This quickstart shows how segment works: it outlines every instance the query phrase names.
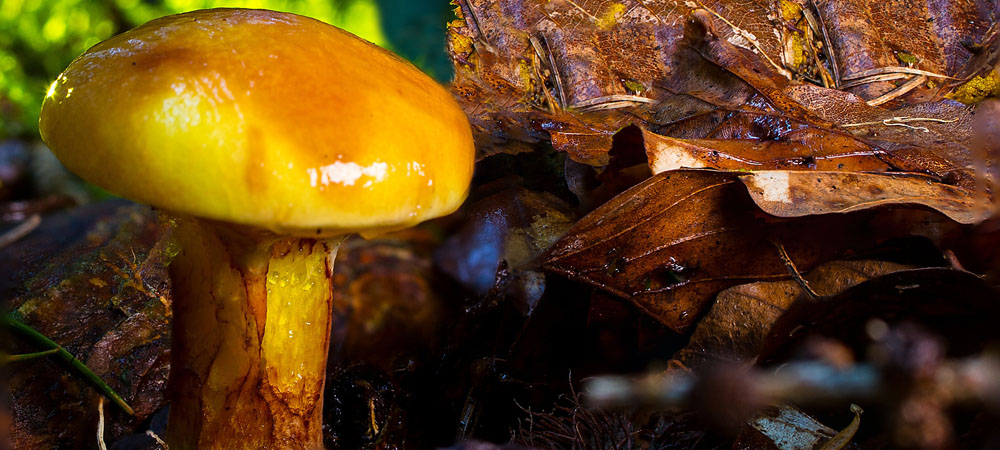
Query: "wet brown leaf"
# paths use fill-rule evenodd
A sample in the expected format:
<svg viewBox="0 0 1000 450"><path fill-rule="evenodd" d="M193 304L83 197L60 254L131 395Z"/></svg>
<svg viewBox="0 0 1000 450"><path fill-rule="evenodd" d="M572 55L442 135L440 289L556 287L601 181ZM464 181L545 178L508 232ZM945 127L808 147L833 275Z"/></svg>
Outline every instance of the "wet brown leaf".
<svg viewBox="0 0 1000 450"><path fill-rule="evenodd" d="M618 196L583 218L549 250L544 267L548 270L591 285L630 301L648 314L675 330L682 331L691 326L716 294L727 287L748 282L788 278L788 271L772 241L782 244L800 270L807 270L846 251L870 248L879 240L900 231L892 228L876 229L870 222L874 215L866 212L801 218L791 220L775 218L761 214L734 174L709 171L681 170L659 174Z"/></svg>
<svg viewBox="0 0 1000 450"><path fill-rule="evenodd" d="M822 132L812 129L807 129L785 136L782 140L720 139L677 139L643 130L643 137L650 168L653 174L683 168L711 168L725 170L770 170L775 169L802 170L884 171L892 168L878 157L881 152L849 135Z"/></svg>
<svg viewBox="0 0 1000 450"><path fill-rule="evenodd" d="M696 370L710 367L719 362L748 362L755 358L774 324L788 308L799 301L808 301L800 284L792 279L783 281L758 282L735 286L720 292L710 310L699 322L687 346L676 354L673 358L685 366ZM878 276L913 267L890 262L868 260L864 261L839 261L823 264L802 277L819 296L832 296L848 288Z"/></svg>
<svg viewBox="0 0 1000 450"><path fill-rule="evenodd" d="M830 298L817 302L798 302L774 324L761 350L761 358L766 363L784 360L808 339L817 336L841 340L857 353L864 353L872 338L868 328L870 319L878 319L890 325L907 322L920 324L923 328L946 339L949 355L967 355L981 351L985 345L998 337L994 318L1000 313L996 300L1000 295L995 288L974 274L959 270L940 268L924 268L893 272L854 286Z"/></svg>
<svg viewBox="0 0 1000 450"><path fill-rule="evenodd" d="M971 148L972 115L970 108L949 100L914 104L892 110L867 104L862 98L847 92L788 80L747 53L710 34L704 40L705 50L713 60L751 85L779 110L794 119L828 132L848 131L880 154L885 162L900 170L926 173L963 187L970 188L974 185L974 165Z"/></svg>
<svg viewBox="0 0 1000 450"><path fill-rule="evenodd" d="M948 76L959 76L977 53L976 47L985 43L990 26L994 23L995 3L982 0L939 0L924 2L897 1L873 2L862 0L816 0L814 3L828 34L839 69L839 80L849 80L873 69L905 66ZM851 91L867 99L873 99L895 88L895 83L881 81L850 88ZM915 98L934 96L935 89L926 86Z"/></svg>
<svg viewBox="0 0 1000 450"><path fill-rule="evenodd" d="M163 394L168 374L170 338L169 313L170 285L166 269L173 255L169 239L149 208L118 201L91 206L47 217L33 234L5 249L0 260L17 268L9 272L20 284L8 289L15 294L10 304L13 315L60 344L84 362L132 406L136 414L132 417L106 406L106 436L110 440L130 431L165 404ZM13 365L11 382L14 410L13 439L17 448L90 448L79 437L93 435L98 394L85 383L51 360L42 359ZM23 344L18 351L32 350Z"/></svg>
<svg viewBox="0 0 1000 450"><path fill-rule="evenodd" d="M975 0L929 6L894 2L876 7L846 0L821 2L818 16L809 2L797 2L808 10L812 29L805 24L803 12L790 2L740 2L730 1L692 2L606 1L472 0L459 2L460 20L450 26L450 46L458 74L453 86L481 137L483 157L499 151L515 152L546 139L577 162L598 166L606 165L613 135L627 125L638 125L657 134L680 139L782 139L803 129L836 140L828 146L810 144L819 155L841 155L834 147L850 147L863 154L878 154L893 169L926 173L968 188L975 182L968 147L969 111L953 101L916 103L897 110L868 105L865 97L788 78L788 52L802 45L802 27L810 29L818 49L826 26L827 39L847 46L858 33L893 34L888 44L864 45L850 58L880 62L871 67L884 67L886 48L897 59L917 58L916 67L959 73L975 57L977 45L988 38L990 6ZM788 156L789 144L759 144L755 150L777 151L776 155L751 159L780 163ZM909 52L900 49L901 42L935 42L947 48ZM836 75L854 76L853 63L837 66ZM871 84L891 88L906 79ZM907 96L910 103L940 96ZM828 23L831 10L846 14ZM846 131L860 138L849 145ZM905 78L926 77L917 73L904 73ZM913 28L899 28L897 24L913 22ZM957 20L963 21L960 27L945 26ZM724 144L732 153L739 144ZM718 143L702 142L701 146L710 148ZM908 32L917 38L907 41Z"/></svg>
<svg viewBox="0 0 1000 450"><path fill-rule="evenodd" d="M736 110L755 94L751 88L698 54L688 41L701 38L702 29L689 26L687 15L697 3L655 3L632 0L621 2L606 1L474 0L457 2L460 20L449 26L449 47L457 71L452 87L472 120L482 158L498 152L515 152L542 139L551 139L557 149L567 151L577 162L604 165L612 134L632 123L669 124L722 108ZM765 48L779 48L766 15L745 14L751 8L769 12L771 2L703 2L742 30L768 28L760 40ZM738 36L736 29L714 16L725 36Z"/></svg>
<svg viewBox="0 0 1000 450"><path fill-rule="evenodd" d="M906 206L919 205L931 208L962 224L974 224L984 219L984 212L975 208L973 191L940 183L926 176L911 174L827 172L759 171L740 177L756 204L767 213L781 217L796 217L819 214L844 213L883 206Z"/></svg>

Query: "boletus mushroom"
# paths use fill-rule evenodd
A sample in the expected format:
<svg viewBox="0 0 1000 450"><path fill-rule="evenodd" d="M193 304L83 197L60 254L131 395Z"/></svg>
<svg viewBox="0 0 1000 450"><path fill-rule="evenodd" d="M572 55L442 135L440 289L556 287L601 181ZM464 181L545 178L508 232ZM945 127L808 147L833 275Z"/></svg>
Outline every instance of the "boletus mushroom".
<svg viewBox="0 0 1000 450"><path fill-rule="evenodd" d="M340 29L306 17L264 10L212 9L161 18L100 43L72 62L51 86L41 108L41 137L72 172L113 193L157 207L172 225L179 251L170 268L173 287L173 333L168 440L171 448L319 448L322 444L322 397L331 323L332 268L335 252L344 235L403 228L454 211L465 198L472 173L474 152L469 121L447 90L402 59Z"/></svg>

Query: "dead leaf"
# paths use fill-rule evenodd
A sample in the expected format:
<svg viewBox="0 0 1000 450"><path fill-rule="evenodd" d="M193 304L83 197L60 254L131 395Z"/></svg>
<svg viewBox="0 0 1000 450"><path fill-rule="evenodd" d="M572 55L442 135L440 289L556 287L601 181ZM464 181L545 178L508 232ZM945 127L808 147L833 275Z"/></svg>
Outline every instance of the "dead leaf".
<svg viewBox="0 0 1000 450"><path fill-rule="evenodd" d="M16 283L10 287L15 294L10 303L13 315L63 346L86 364L133 407L136 415L130 417L117 410L107 410L108 427L106 434L110 440L132 430L165 404L164 394L169 368L170 329L169 313L170 285L167 268L174 251L167 234L148 207L117 201L93 205L46 217L36 231L2 251L1 262L16 265L9 273ZM81 435L92 435L98 394L86 384L52 361L41 359L12 366L11 382L14 410L13 439L16 447L75 447Z"/></svg>
<svg viewBox="0 0 1000 450"><path fill-rule="evenodd" d="M727 287L752 281L783 279L788 277L788 272L771 240L781 243L801 270L807 270L822 261L828 261L849 250L861 251L897 231L889 228L875 229L869 223L874 216L866 213L809 217L787 220L762 215L739 183L737 174L692 170L681 170L658 174L618 196L581 219L548 251L544 268L629 300L656 319L679 332L691 326L716 294Z"/></svg>
<svg viewBox="0 0 1000 450"><path fill-rule="evenodd" d="M951 0L944 2L910 2L906 1L872 2L861 0L816 0L814 4L829 36L839 70L839 78L843 80L853 79L868 71L902 66L919 69L947 76L955 76L964 70L976 53L972 46L983 44L995 19L993 3L981 0ZM895 88L895 84L888 82L873 82L849 89L865 99L873 99ZM934 89L924 88L920 94L911 98L927 98L934 95Z"/></svg>
<svg viewBox="0 0 1000 450"><path fill-rule="evenodd" d="M710 310L698 323L687 346L676 354L673 359L694 370L710 367L719 362L749 362L755 358L774 324L789 307L803 299L804 293L800 284L792 280L784 281L758 282L735 286L720 292ZM906 265L882 261L865 260L861 261L837 261L824 264L802 276L815 292L822 296L832 296L848 288L878 276L913 267Z"/></svg>
<svg viewBox="0 0 1000 450"><path fill-rule="evenodd" d="M770 11L770 2L756 1L751 4L717 1L664 4L641 2L505 0L499 2L476 0L459 2L459 20L449 26L449 47L457 72L452 87L471 118L478 142L483 142L482 157L535 143L540 136L550 135L555 149L567 151L577 161L601 166L605 162L612 134L632 123L668 124L719 108L738 110L755 94L751 88L697 53L688 41L701 38L702 29L690 26L687 17L692 8L707 7L719 12L708 21L718 21L722 35L750 45L751 40L775 52L780 46L770 19L748 11ZM530 132L517 134L517 128Z"/></svg>
<svg viewBox="0 0 1000 450"><path fill-rule="evenodd" d="M776 404L766 408L748 421L741 431L733 445L733 450L813 450L822 448L823 444L829 441L836 435L837 431L825 425L796 407L788 404ZM843 449L851 450L858 447L852 444Z"/></svg>
<svg viewBox="0 0 1000 450"><path fill-rule="evenodd" d="M931 208L962 224L974 224L984 219L983 212L975 208L973 191L940 183L929 177L913 174L829 172L802 172L765 170L739 176L756 204L767 213L781 217L797 217L809 215L852 212L882 206L906 206L919 205Z"/></svg>
<svg viewBox="0 0 1000 450"><path fill-rule="evenodd" d="M456 82L452 85L469 112L485 155L500 151L517 152L546 138L576 161L595 166L607 165L613 135L627 125L638 125L657 134L682 139L780 139L808 128L813 135L836 136L830 146L844 145L847 131L861 139L847 146L866 154L879 154L893 169L926 173L962 187L972 188L974 165L968 149L969 114L961 105L949 101L912 105L896 111L869 105L864 97L789 79L782 65L790 40L806 38L783 21L811 17L808 27L816 41L847 43L860 31L847 24L864 24L874 7L847 0L822 2L818 16L803 2L798 10L789 2L735 2L722 0L668 4L643 2L503 0L499 1L472 0L459 3L460 19L449 28L450 46L456 65ZM958 47L987 38L988 8L968 0L959 4L935 9L894 3L880 6L876 17L933 21L915 25L913 33L949 47L934 55L892 48L898 53L916 57L925 68L945 67L958 72L975 53ZM756 149L779 150L779 154L764 161L782 162L786 144L760 144ZM906 34L881 22L873 25L883 34L891 32L904 43ZM928 70L903 67L904 77L927 76ZM850 17L838 17L836 23L825 22L832 10L842 10ZM960 17L964 22L957 30L942 25ZM842 154L812 145L820 155ZM866 46L864 51L883 52L884 47ZM865 60L873 55L853 55Z"/></svg>
<svg viewBox="0 0 1000 450"><path fill-rule="evenodd" d="M819 336L841 340L855 352L862 355L872 340L868 328L870 319L878 319L890 325L906 322L919 323L924 329L947 339L949 355L968 355L981 351L985 344L998 337L994 318L1000 313L996 300L1000 295L994 287L972 273L947 268L924 268L893 272L856 285L830 298L817 302L797 302L774 324L761 350L761 361L766 364L784 360L808 339Z"/></svg>
<svg viewBox="0 0 1000 450"><path fill-rule="evenodd" d="M786 136L779 140L688 139L676 139L643 130L643 138L651 172L656 173L683 168L711 168L725 170L771 170L776 169L799 170L883 171L892 168L878 157L882 152L849 135L822 132L814 129L806 129Z"/></svg>
<svg viewBox="0 0 1000 450"><path fill-rule="evenodd" d="M972 117L970 109L959 103L948 100L915 104L892 110L870 105L861 98L851 93L788 80L747 53L709 33L704 42L705 50L713 60L751 85L779 110L794 119L826 131L845 130L883 153L883 160L899 170L926 173L968 189L974 185L975 162L970 148Z"/></svg>

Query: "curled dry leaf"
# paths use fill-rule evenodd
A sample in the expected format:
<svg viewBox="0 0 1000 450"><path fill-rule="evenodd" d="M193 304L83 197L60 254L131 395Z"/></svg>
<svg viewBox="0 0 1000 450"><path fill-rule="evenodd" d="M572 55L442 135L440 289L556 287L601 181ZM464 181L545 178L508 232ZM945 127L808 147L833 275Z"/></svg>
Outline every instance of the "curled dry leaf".
<svg viewBox="0 0 1000 450"><path fill-rule="evenodd" d="M677 139L643 130L643 139L651 172L656 173L683 168L710 168L735 171L780 169L799 170L883 171L892 168L878 157L881 152L853 137L842 133L834 133L813 129L805 129L791 134L780 140L685 139Z"/></svg>
<svg viewBox="0 0 1000 450"><path fill-rule="evenodd" d="M829 261L849 250L860 251L871 248L881 239L894 236L899 230L887 227L877 228L870 223L876 211L789 219L775 218L761 214L738 179L738 174L693 170L681 170L658 174L609 201L583 218L549 249L544 265L545 269L591 285L628 300L653 317L679 332L690 327L718 292L730 286L755 281L789 278L788 271L772 241L782 244L799 269L808 270L823 261Z"/></svg>
<svg viewBox="0 0 1000 450"><path fill-rule="evenodd" d="M973 191L940 183L926 176L910 174L828 172L760 171L740 176L756 204L767 213L781 217L797 217L811 215L849 212L889 205L902 206L921 205L938 211L955 221L964 224L973 224L985 219L987 212L975 207Z"/></svg>
<svg viewBox="0 0 1000 450"><path fill-rule="evenodd" d="M787 309L805 297L801 285L792 279L783 281L757 282L735 286L720 292L710 310L698 323L687 346L675 355L674 359L687 367L697 370L723 361L740 363L753 360L757 355L772 326ZM823 264L802 277L816 293L822 296L832 296L848 288L878 276L913 267L906 265L882 261L865 260L861 261L837 261Z"/></svg>

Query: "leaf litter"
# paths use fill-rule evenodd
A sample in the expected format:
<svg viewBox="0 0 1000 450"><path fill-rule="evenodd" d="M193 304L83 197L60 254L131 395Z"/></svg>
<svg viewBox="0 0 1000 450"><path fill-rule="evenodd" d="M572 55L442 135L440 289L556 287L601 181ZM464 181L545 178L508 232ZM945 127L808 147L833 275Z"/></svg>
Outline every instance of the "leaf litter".
<svg viewBox="0 0 1000 450"><path fill-rule="evenodd" d="M973 0L873 4L850 0L710 1L596 0L463 0L447 33L456 74L451 87L472 121L478 162L473 199L457 214L402 237L346 244L337 272L338 327L331 359L348 366L329 373L328 444L367 447L396 442L447 445L457 437L502 442L520 418L546 427L521 429L517 442L585 447L584 441L658 448L775 445L792 436L852 449L847 433L900 442L900 430L946 430L934 435L909 433L923 449L945 444L962 423L943 421L942 399L918 389L890 399L888 411L911 399L927 413L922 422L900 420L890 412L882 431L869 431L880 416L844 428L843 437L795 405L757 412L758 402L731 402L751 387L738 371L701 386L731 396L697 397L721 417L727 408L746 413L739 437L717 432L681 413L631 409L595 414L573 400L568 407L552 407L566 396L565 369L573 385L589 374L614 373L658 360L698 376L718 361L796 366L808 354L864 368L880 366L860 349L875 339L866 325L875 317L898 342L956 343L951 353L975 362L983 342L955 337L967 323L976 337L992 335L974 315L988 310L995 278L977 278L960 268L996 275L995 165L990 102L969 106L946 99L967 84L985 78L1000 56L992 4ZM14 311L43 325L45 313L79 314L72 292L96 303L95 328L49 331L89 364L147 417L162 398L165 344L170 289L158 281L169 254L152 227L135 233L136 216L105 211L76 218L78 228L96 227L94 242L54 232L47 216L35 232L59 242L47 247L27 234L11 246L40 272L8 267L22 285ZM61 405L22 406L42 394L36 389L15 399L18 435L63 443L72 432L25 420L24 410L94 415L71 380L59 379ZM815 422L814 430L788 430L765 436L750 424L776 411ZM894 245L923 235L922 262L890 263ZM908 319L939 333L928 337L905 330ZM589 436L577 433L579 423L598 423L604 431ZM963 296L957 307L939 306L933 296ZM80 278L80 267L98 261L99 277ZM111 412L109 438L128 431ZM148 360L142 376L121 369ZM874 340L890 351L901 345ZM85 294L83 281L98 288Z"/></svg>

